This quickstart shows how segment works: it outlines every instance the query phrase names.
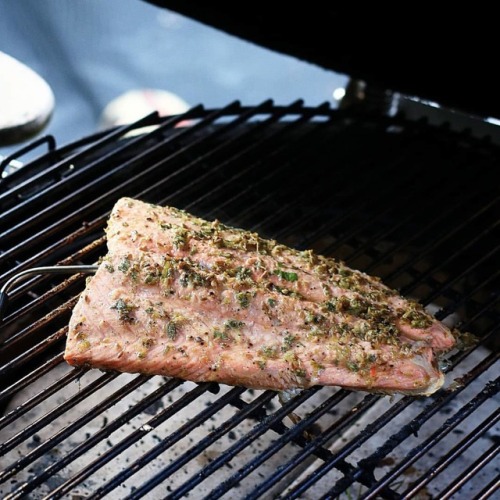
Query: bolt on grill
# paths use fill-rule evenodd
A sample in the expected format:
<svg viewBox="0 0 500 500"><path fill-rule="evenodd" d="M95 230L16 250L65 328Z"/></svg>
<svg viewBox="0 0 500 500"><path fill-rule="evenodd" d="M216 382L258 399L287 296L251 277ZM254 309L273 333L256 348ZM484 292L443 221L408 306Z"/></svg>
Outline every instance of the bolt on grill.
<svg viewBox="0 0 500 500"><path fill-rule="evenodd" d="M0 419L0 490L4 498L180 498L184 496L222 498L236 495L247 498L410 498L417 494L440 498L486 498L498 490L498 343L500 271L498 167L499 151L490 141L401 117L361 116L327 106L307 107L300 101L281 107L268 100L252 108L236 102L219 109L193 108L184 115L161 119L154 114L132 124L57 148L53 138L42 139L33 145L48 148L45 153L0 181L0 270L2 283L21 271L35 266L93 264L106 252L103 228L114 202L123 195L181 208L200 216L254 231L296 248L309 249L347 261L348 265L379 276L390 286L424 303L438 318L478 337L481 341L448 357L447 385L430 398L376 395L318 386L282 400L276 393L177 380L70 368L62 358L68 319L86 276L34 276L13 288L0 335L1 414Z"/></svg>

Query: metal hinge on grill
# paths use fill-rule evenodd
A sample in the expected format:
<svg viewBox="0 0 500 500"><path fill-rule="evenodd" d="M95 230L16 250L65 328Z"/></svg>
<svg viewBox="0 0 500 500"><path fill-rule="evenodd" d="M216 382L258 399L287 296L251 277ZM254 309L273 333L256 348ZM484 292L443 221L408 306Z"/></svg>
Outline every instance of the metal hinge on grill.
<svg viewBox="0 0 500 500"><path fill-rule="evenodd" d="M79 273L92 274L96 272L98 267L97 265L73 265L69 266L44 266L27 269L20 272L13 276L5 282L0 291L0 322L2 322L7 308L8 300L8 293L17 282L28 278L31 276L47 274L77 274Z"/></svg>

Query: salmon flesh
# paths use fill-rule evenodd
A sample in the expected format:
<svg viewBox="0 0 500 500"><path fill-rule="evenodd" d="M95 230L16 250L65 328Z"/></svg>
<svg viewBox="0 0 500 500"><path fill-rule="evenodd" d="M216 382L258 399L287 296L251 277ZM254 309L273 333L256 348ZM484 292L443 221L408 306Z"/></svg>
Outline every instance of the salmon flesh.
<svg viewBox="0 0 500 500"><path fill-rule="evenodd" d="M180 378L196 382L210 381L259 389L287 390L322 385L383 393L432 394L443 384L444 377L438 365L438 356L456 345L453 333L415 301L404 298L377 278L347 267L343 262L319 255L310 250L299 251L247 231L226 226L218 221L205 221L176 208L159 206L123 197L114 206L106 228L108 253L101 261L95 275L90 278L72 313L64 358L71 365Z"/></svg>

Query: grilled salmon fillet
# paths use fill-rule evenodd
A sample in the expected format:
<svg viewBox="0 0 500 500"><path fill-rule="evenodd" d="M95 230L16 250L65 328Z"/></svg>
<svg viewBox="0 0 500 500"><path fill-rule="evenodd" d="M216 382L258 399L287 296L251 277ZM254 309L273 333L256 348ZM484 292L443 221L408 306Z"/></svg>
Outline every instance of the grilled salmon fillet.
<svg viewBox="0 0 500 500"><path fill-rule="evenodd" d="M205 221L176 208L159 206L124 197L114 206L106 228L108 251L80 297L71 317L64 358L71 365L176 377L196 382L211 381L260 389L285 390L323 384L383 393L431 394L443 384L443 375L438 366L437 357L454 346L455 338L450 330L434 318L419 303L404 298L376 278L349 268L342 262L307 251L298 251L244 230L228 227L218 221Z"/></svg>

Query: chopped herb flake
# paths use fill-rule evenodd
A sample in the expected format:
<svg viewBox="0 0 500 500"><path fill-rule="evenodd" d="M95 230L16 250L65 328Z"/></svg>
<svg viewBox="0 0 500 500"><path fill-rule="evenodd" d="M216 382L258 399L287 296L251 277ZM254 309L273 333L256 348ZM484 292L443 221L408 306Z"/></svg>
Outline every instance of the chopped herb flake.
<svg viewBox="0 0 500 500"><path fill-rule="evenodd" d="M131 264L130 260L128 258L124 258L120 263L118 267L118 270L124 273L127 273L130 268Z"/></svg>
<svg viewBox="0 0 500 500"><path fill-rule="evenodd" d="M233 319L231 319L225 322L225 327L229 329L237 329L241 328L245 326L245 324L244 322Z"/></svg>
<svg viewBox="0 0 500 500"><path fill-rule="evenodd" d="M274 270L274 274L287 281L294 282L298 280L298 276L297 273L284 271L280 269Z"/></svg>
<svg viewBox="0 0 500 500"><path fill-rule="evenodd" d="M113 265L108 263L104 264L105 269L110 273L114 273L115 270Z"/></svg>
<svg viewBox="0 0 500 500"><path fill-rule="evenodd" d="M175 339L177 335L177 326L175 322L171 321L167 323L166 328L166 332L169 339L174 340L176 340Z"/></svg>
<svg viewBox="0 0 500 500"><path fill-rule="evenodd" d="M215 329L213 333L213 337L216 339L224 340L228 340L229 338L228 334L224 331L221 331L217 329Z"/></svg>
<svg viewBox="0 0 500 500"><path fill-rule="evenodd" d="M271 359L273 359L277 357L278 353L278 347L276 346L263 346L260 351L261 355L266 358Z"/></svg>
<svg viewBox="0 0 500 500"><path fill-rule="evenodd" d="M236 298L238 302L242 308L248 308L250 304L251 296L252 295L248 292L240 292L236 294Z"/></svg>
<svg viewBox="0 0 500 500"><path fill-rule="evenodd" d="M268 302L268 305L272 308L274 308L275 307L277 303L275 299L271 298L269 298L267 302Z"/></svg>
<svg viewBox="0 0 500 500"><path fill-rule="evenodd" d="M182 229L178 229L177 231L176 229L175 235L173 239L173 244L176 249L183 249L186 247L187 243L187 236L188 234L186 230Z"/></svg>
<svg viewBox="0 0 500 500"><path fill-rule="evenodd" d="M120 321L129 323L134 321L134 318L129 315L135 309L134 305L126 303L123 299L120 299L110 308L118 311Z"/></svg>

